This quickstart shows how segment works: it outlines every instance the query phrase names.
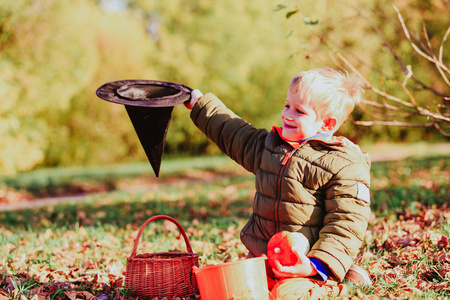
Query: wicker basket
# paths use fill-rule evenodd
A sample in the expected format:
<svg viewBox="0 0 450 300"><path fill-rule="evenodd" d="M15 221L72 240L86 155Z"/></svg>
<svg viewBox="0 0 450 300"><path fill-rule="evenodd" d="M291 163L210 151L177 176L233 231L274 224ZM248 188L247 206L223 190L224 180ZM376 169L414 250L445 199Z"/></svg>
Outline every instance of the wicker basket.
<svg viewBox="0 0 450 300"><path fill-rule="evenodd" d="M168 216L158 215L150 218L143 224L138 233L131 255L127 259L125 282L126 288L132 291L132 295L144 299L151 299L155 297L165 297L169 298L185 296L199 293L196 279L193 270L193 266L199 267L198 254L193 253L192 249L185 232L181 225L174 219ZM160 219L165 219L171 221L177 226L184 238L188 252L177 253L169 252L136 254L137 247L142 233L146 226L153 221Z"/></svg>

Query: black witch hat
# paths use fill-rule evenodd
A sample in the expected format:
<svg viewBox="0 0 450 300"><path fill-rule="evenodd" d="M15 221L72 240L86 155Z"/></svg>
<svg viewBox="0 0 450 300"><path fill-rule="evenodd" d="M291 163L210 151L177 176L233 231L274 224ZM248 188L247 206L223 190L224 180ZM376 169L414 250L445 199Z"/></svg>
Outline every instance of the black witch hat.
<svg viewBox="0 0 450 300"><path fill-rule="evenodd" d="M98 88L96 93L99 98L112 102L124 105L141 143L156 175L158 177L163 154L166 135L170 123L173 107L190 101L192 89L186 86L169 82L148 80L121 80L107 83Z"/></svg>

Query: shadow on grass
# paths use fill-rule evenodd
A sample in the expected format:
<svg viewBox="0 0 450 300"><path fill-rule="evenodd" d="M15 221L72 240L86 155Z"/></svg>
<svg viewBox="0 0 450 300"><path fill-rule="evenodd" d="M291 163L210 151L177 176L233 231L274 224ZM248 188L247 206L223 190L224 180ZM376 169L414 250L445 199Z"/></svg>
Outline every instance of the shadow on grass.
<svg viewBox="0 0 450 300"><path fill-rule="evenodd" d="M117 190L112 192L89 195L63 203L43 207L0 212L0 224L6 228L14 228L35 229L41 227L47 227L106 226L111 225L117 228L124 228L128 226L138 227L153 215L163 214L171 216L178 220L182 225L191 222L195 219L213 224L224 230L238 219L250 217L252 206L254 175L235 175L233 176L221 176L207 180L176 180L170 183L154 185L145 190L135 191Z"/></svg>
<svg viewBox="0 0 450 300"><path fill-rule="evenodd" d="M119 190L119 177L113 179L98 171L85 175L86 180L100 184L109 184L114 187L113 191L106 191L55 205L39 208L0 212L0 224L6 228L19 227L33 229L52 226L60 227L93 226L104 226L111 225L117 228L129 226L139 226L153 215L162 214L169 215L186 224L195 219L213 224L224 230L231 224L241 219L248 219L251 213L254 190L254 175L223 169L219 171L221 163L216 163L214 168L209 171L190 170L185 165L182 172L175 172L156 180L143 180L139 189ZM427 206L449 204L450 200L448 177L449 173L450 158L444 155L424 158L410 158L399 161L377 162L372 163L372 211L386 215L394 210L400 210L419 202ZM128 179L132 171L120 173ZM66 184L67 180L61 177L58 181ZM15 184L23 183L23 177ZM70 174L66 174L65 178L70 178ZM51 188L62 188L58 185ZM75 178L83 177L79 174ZM32 188L37 189L35 184Z"/></svg>

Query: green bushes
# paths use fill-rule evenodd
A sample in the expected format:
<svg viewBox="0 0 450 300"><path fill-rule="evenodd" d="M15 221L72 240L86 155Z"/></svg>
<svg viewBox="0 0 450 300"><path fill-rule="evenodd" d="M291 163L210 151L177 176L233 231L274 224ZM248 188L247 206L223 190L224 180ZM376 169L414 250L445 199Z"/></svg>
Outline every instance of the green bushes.
<svg viewBox="0 0 450 300"><path fill-rule="evenodd" d="M388 73L396 62L387 59L373 28L355 16L355 11L335 2L319 1L303 1L298 8L307 17L318 22L297 21L298 13L287 21L285 11L275 11L276 4L271 1L242 0L220 1L122 1L122 10L110 11L98 5L107 1L90 0L70 1L42 0L34 1L32 6L28 0L0 0L0 94L2 98L0 105L0 174L12 174L44 167L64 166L109 165L115 163L126 163L147 160L123 106L99 100L94 91L105 82L124 79L150 79L176 82L207 92L213 92L238 114L257 126L269 128L278 124L288 83L292 76L303 69L332 66L328 50L319 46L317 38L322 30L333 38L343 38L345 49L362 55L362 61L372 61ZM217 149L190 123L188 110L176 106L167 137L166 153L176 155L217 153ZM357 129L348 122L340 131L354 140L434 138L429 132L416 129L410 130L378 127ZM433 6L406 6L414 26L422 20L432 24L430 16ZM381 18L378 22L390 41L398 41L399 28ZM444 14L433 14L437 20L432 32L440 36L440 24L447 21ZM378 3L380 9L388 16L394 14L389 2ZM394 44L405 58L410 54L400 45ZM366 113L358 110L352 118L361 119ZM422 78L428 73L418 72ZM433 76L426 83L435 81Z"/></svg>

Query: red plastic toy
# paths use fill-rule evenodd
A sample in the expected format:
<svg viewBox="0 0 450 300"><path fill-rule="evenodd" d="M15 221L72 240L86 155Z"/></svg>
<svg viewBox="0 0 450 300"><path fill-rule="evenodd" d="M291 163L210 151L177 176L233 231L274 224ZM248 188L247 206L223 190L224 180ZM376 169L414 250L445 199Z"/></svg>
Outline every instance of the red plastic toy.
<svg viewBox="0 0 450 300"><path fill-rule="evenodd" d="M269 263L273 268L276 267L275 261L279 261L281 265L286 266L292 266L296 264L298 260L297 256L291 249L294 245L303 249L309 250L309 242L303 234L295 232L282 231L274 235L269 241L268 246L268 250L267 255Z"/></svg>

